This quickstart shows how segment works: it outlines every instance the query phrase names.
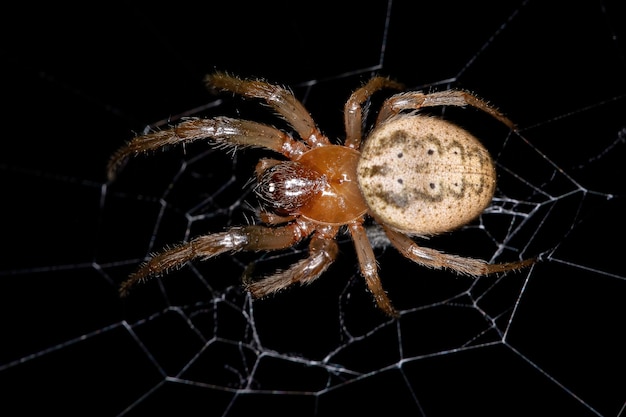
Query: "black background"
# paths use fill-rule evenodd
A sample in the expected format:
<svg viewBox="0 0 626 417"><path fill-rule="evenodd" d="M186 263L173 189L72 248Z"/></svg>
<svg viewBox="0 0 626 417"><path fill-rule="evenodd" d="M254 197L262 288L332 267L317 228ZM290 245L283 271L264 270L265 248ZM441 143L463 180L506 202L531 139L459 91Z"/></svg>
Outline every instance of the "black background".
<svg viewBox="0 0 626 417"><path fill-rule="evenodd" d="M247 409L277 415L319 415L384 412L388 415L581 415L623 416L626 396L623 325L626 272L623 265L626 60L626 17L615 2L586 1L575 4L536 2L462 3L444 2L229 2L140 7L20 6L4 16L14 24L3 28L4 116L0 169L3 251L0 261L0 378L3 415L20 414L41 409L73 415L143 415L153 411L179 415L245 415ZM250 103L211 96L201 83L204 75L217 69L244 77L259 77L291 87L330 138L342 137L342 106L349 93L374 73L390 76L415 89L465 88L489 99L520 125L520 131L505 148L499 141L511 137L504 128L451 109L448 114L483 132L487 148L500 152L499 165L521 175L521 182L504 173L498 195L540 203L519 237L510 242L526 256L543 256L531 272L516 274L486 305L498 312L498 303L518 308L507 337L491 334L454 354L458 341L477 336L477 309L431 309L390 322L374 309L358 277L350 243L343 244L340 261L317 284L254 303L254 316L264 349L258 372L247 392L235 375L251 371L232 368L257 354L232 344L212 343L212 336L233 342L251 337L240 310L219 303L215 322L209 296L184 268L163 285L149 284L125 301L117 298L116 287L148 252L193 235L244 222L250 215L238 199L258 154L245 152L235 160L197 145L131 163L114 184L106 183L105 168L110 153L149 125L162 127L183 113L209 106L197 115L225 114L272 121L271 115ZM461 293L470 281L413 266L392 251L383 251L379 259L384 283L396 305L405 312ZM194 270L228 300L246 301L236 284L251 256L212 261ZM188 228L183 214L165 210L161 221L159 198L165 195L186 210L228 181L234 181L215 201L217 212ZM470 232L458 239L433 238L433 244L464 255L491 256L494 250ZM191 171L201 179L188 179L170 193L166 191L182 162L205 152L208 163ZM361 378L328 372L314 365L338 345L347 347L330 361L364 374ZM295 259L288 255L259 264L259 268L283 267ZM340 330L349 328L355 336L377 329L359 343ZM508 310L497 327L507 329ZM191 317L202 338L184 321ZM519 255L505 249L502 260ZM279 359L293 353L295 361Z"/></svg>

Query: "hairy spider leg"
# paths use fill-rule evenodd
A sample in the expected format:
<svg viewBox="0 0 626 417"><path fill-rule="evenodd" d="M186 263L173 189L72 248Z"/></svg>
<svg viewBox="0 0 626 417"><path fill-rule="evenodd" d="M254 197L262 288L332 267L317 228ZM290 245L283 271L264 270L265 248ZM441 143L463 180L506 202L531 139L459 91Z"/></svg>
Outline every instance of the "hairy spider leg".
<svg viewBox="0 0 626 417"><path fill-rule="evenodd" d="M309 113L300 101L294 96L292 92L284 88L259 80L246 80L230 76L221 72L205 76L205 82L209 88L225 91L229 91L248 98L255 98L262 99L280 115L297 133L310 147L321 146L330 144L330 141L320 131Z"/></svg>
<svg viewBox="0 0 626 417"><path fill-rule="evenodd" d="M361 273L365 280L367 287L372 294L378 307L390 316L397 318L398 314L391 302L382 286L378 273L378 267L375 255L365 229L362 224L363 219L358 222L354 222L349 225L349 229L356 251Z"/></svg>
<svg viewBox="0 0 626 417"><path fill-rule="evenodd" d="M384 77L374 77L361 87L353 92L344 107L344 122L346 134L345 146L356 149L359 149L362 138L363 120L365 111L363 108L364 103L376 92L384 88L402 89L403 85L388 78Z"/></svg>
<svg viewBox="0 0 626 417"><path fill-rule="evenodd" d="M309 244L309 253L307 257L298 261L285 270L278 271L271 275L264 277L257 281L245 283L245 287L255 298L261 298L277 292L290 286L295 283L305 284L309 284L321 276L336 259L338 252L338 246L334 238L338 230L335 226L321 230L316 230L311 237Z"/></svg>
<svg viewBox="0 0 626 417"><path fill-rule="evenodd" d="M507 126L512 129L516 129L515 124L498 110L483 100L465 91L455 90L444 91L427 94L419 92L409 92L397 94L387 99L383 104L378 116L377 125L404 110L417 110L424 107L443 106L454 106L463 107L468 105L480 110L488 114Z"/></svg>
<svg viewBox="0 0 626 417"><path fill-rule="evenodd" d="M107 171L109 180L113 180L120 168L129 157L168 146L203 139L211 139L223 146L251 146L264 147L280 153L292 159L296 158L310 148L330 144L329 139L323 135L301 102L289 90L258 80L244 80L221 73L206 76L205 81L209 88L224 91L229 91L244 97L262 99L280 115L295 131L304 142L296 141L286 133L274 127L250 121L221 117L210 119L189 119L172 128L136 137L113 154L108 164Z"/></svg>
<svg viewBox="0 0 626 417"><path fill-rule="evenodd" d="M536 260L532 258L515 262L511 262L490 264L483 260L479 259L463 257L457 255L449 254L430 248L420 246L408 236L383 226L384 231L389 238L393 246L404 256L410 260L424 266L438 269L445 268L453 270L460 274L474 276L479 276L520 269L533 264Z"/></svg>
<svg viewBox="0 0 626 417"><path fill-rule="evenodd" d="M284 226L274 227L269 227L258 225L252 225L232 228L226 231L197 237L186 243L181 244L156 254L150 259L139 267L120 287L120 294L125 297L134 286L151 278L163 275L172 270L179 268L188 262L196 259L205 260L227 252L250 251L267 251L284 249L292 246L316 231L310 222L297 220ZM310 256L316 259L320 268L309 268L304 264L276 274L280 276L287 276L290 270L297 278L288 282L292 283L298 280L311 281L319 276L328 266L338 251L331 244L321 245L319 241L320 233L316 233L311 245L315 253ZM271 285L263 284L256 286L258 295L263 295L289 285L286 279L281 279L282 285L275 284Z"/></svg>
<svg viewBox="0 0 626 417"><path fill-rule="evenodd" d="M136 137L115 152L109 161L107 171L109 180L115 179L117 172L129 157L173 145L208 139L215 141L220 146L225 147L250 146L267 148L292 158L302 154L308 149L304 143L293 140L288 134L276 128L256 122L225 117L218 117L211 119L189 119L169 129L159 131Z"/></svg>

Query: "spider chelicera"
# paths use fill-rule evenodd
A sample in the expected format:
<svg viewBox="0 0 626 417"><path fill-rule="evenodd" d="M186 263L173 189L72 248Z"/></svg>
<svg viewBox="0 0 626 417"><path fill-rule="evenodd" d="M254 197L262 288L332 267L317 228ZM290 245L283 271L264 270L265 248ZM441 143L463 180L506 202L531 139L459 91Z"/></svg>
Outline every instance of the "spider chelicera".
<svg viewBox="0 0 626 417"><path fill-rule="evenodd" d="M491 203L496 183L495 168L489 153L473 135L450 122L419 113L420 108L436 106L472 106L490 115L512 129L514 124L500 112L482 100L465 91L449 90L427 94L414 91L398 93L384 100L369 135L363 136L364 105L375 92L384 88L401 89L401 85L387 78L375 77L352 93L345 105L344 116L346 139L342 145L333 144L318 128L306 109L287 89L258 80L245 80L217 72L205 78L209 88L265 101L293 130L298 138L272 126L251 121L224 117L187 119L172 128L136 137L112 155L107 171L111 180L125 160L132 156L167 146L199 140L210 140L222 146L250 146L270 149L283 157L279 159L261 159L255 169L257 181L255 191L262 203L258 213L261 224L234 227L221 232L200 236L157 254L139 267L119 288L124 296L134 285L148 278L161 275L194 259L206 259L228 252L282 250L309 238L308 256L285 269L245 285L254 297L264 297L296 283L309 283L318 278L334 261L338 253L336 238L342 228L347 229L354 243L361 273L379 308L390 316L398 315L380 282L376 259L364 226L368 215L381 226L392 245L405 257L426 267L450 269L462 274L477 276L518 269L533 263L533 259L504 263L490 264L482 260L450 254L418 245L414 239L455 230L476 218Z"/></svg>

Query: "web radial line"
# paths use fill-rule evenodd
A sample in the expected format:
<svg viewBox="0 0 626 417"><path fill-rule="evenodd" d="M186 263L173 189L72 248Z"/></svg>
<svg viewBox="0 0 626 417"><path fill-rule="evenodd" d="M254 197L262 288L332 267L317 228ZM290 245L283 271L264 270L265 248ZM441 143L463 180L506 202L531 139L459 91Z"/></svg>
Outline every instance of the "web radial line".
<svg viewBox="0 0 626 417"><path fill-rule="evenodd" d="M596 415L601 417L602 414L568 388L554 377L544 370L538 365L508 343L504 344L514 353L545 377L560 388L569 395L590 411Z"/></svg>
<svg viewBox="0 0 626 417"><path fill-rule="evenodd" d="M150 397L150 395L157 391L157 390L169 380L166 378L162 380L157 384L156 384L142 395L136 400L118 414L119 417L123 416L132 411L135 407L140 405L143 401Z"/></svg>
<svg viewBox="0 0 626 417"><path fill-rule="evenodd" d="M525 6L530 0L526 0L519 7L512 12L509 16L495 31L483 44L479 49L468 61L461 69L457 74L455 78L458 79L467 69L471 67L476 60L493 42L498 35L508 26L511 21L513 21L518 14L521 8Z"/></svg>
<svg viewBox="0 0 626 417"><path fill-rule="evenodd" d="M622 280L626 280L626 277L618 274L610 272L595 268L589 267L569 261L564 259L560 259L555 257L550 257L550 262L558 263L589 272L605 276L606 277L614 278Z"/></svg>
<svg viewBox="0 0 626 417"><path fill-rule="evenodd" d="M106 333L123 326L125 323L116 323L94 331L93 331L58 344L31 354L22 357L17 359L0 365L0 372L5 370L32 360L63 349L102 334Z"/></svg>
<svg viewBox="0 0 626 417"><path fill-rule="evenodd" d="M381 43L380 52L379 63L378 67L381 68L383 67L386 50L388 36L391 18L391 12L393 0L388 0L387 5L387 12L385 18L384 26Z"/></svg>
<svg viewBox="0 0 626 417"><path fill-rule="evenodd" d="M405 373L401 367L399 370L402 377L418 410L420 415L424 416L427 415L418 398L417 395L412 387L411 382L407 375Z"/></svg>

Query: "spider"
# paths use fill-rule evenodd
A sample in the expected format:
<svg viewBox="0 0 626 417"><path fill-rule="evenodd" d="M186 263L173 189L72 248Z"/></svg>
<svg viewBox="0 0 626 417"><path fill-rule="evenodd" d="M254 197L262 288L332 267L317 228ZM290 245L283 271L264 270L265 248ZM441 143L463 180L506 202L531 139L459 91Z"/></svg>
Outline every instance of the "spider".
<svg viewBox="0 0 626 417"><path fill-rule="evenodd" d="M427 267L451 269L461 274L477 276L519 269L534 263L533 259L505 263L491 264L483 260L458 256L418 245L414 239L453 231L473 220L489 205L494 194L496 179L494 164L488 152L475 137L465 130L443 119L420 114L419 109L435 106L471 106L488 114L512 129L514 125L507 117L484 101L465 91L449 90L427 94L417 91L399 92L384 100L369 134L364 137L363 128L367 104L374 93L382 89L402 90L402 85L386 77L376 76L352 93L344 107L345 140L342 145L334 144L318 128L309 113L288 89L259 80L238 78L224 73L215 73L204 78L209 89L264 101L292 128L298 138L283 130L253 121L224 117L187 119L169 129L137 136L112 155L108 167L109 180L113 180L121 165L131 156L173 145L208 139L223 147L258 147L273 151L282 158L261 158L255 169L256 179L255 192L261 204L258 214L261 224L233 227L225 231L199 236L153 255L121 284L120 293L124 297L134 285L149 278L162 275L195 259L207 259L228 252L282 250L308 239L308 256L285 269L244 285L255 299L275 293L295 283L308 284L320 277L336 259L338 253L337 234L346 229L354 243L361 274L378 307L389 316L398 316L379 279L377 263L364 223L368 217L381 226L393 247L410 260Z"/></svg>

